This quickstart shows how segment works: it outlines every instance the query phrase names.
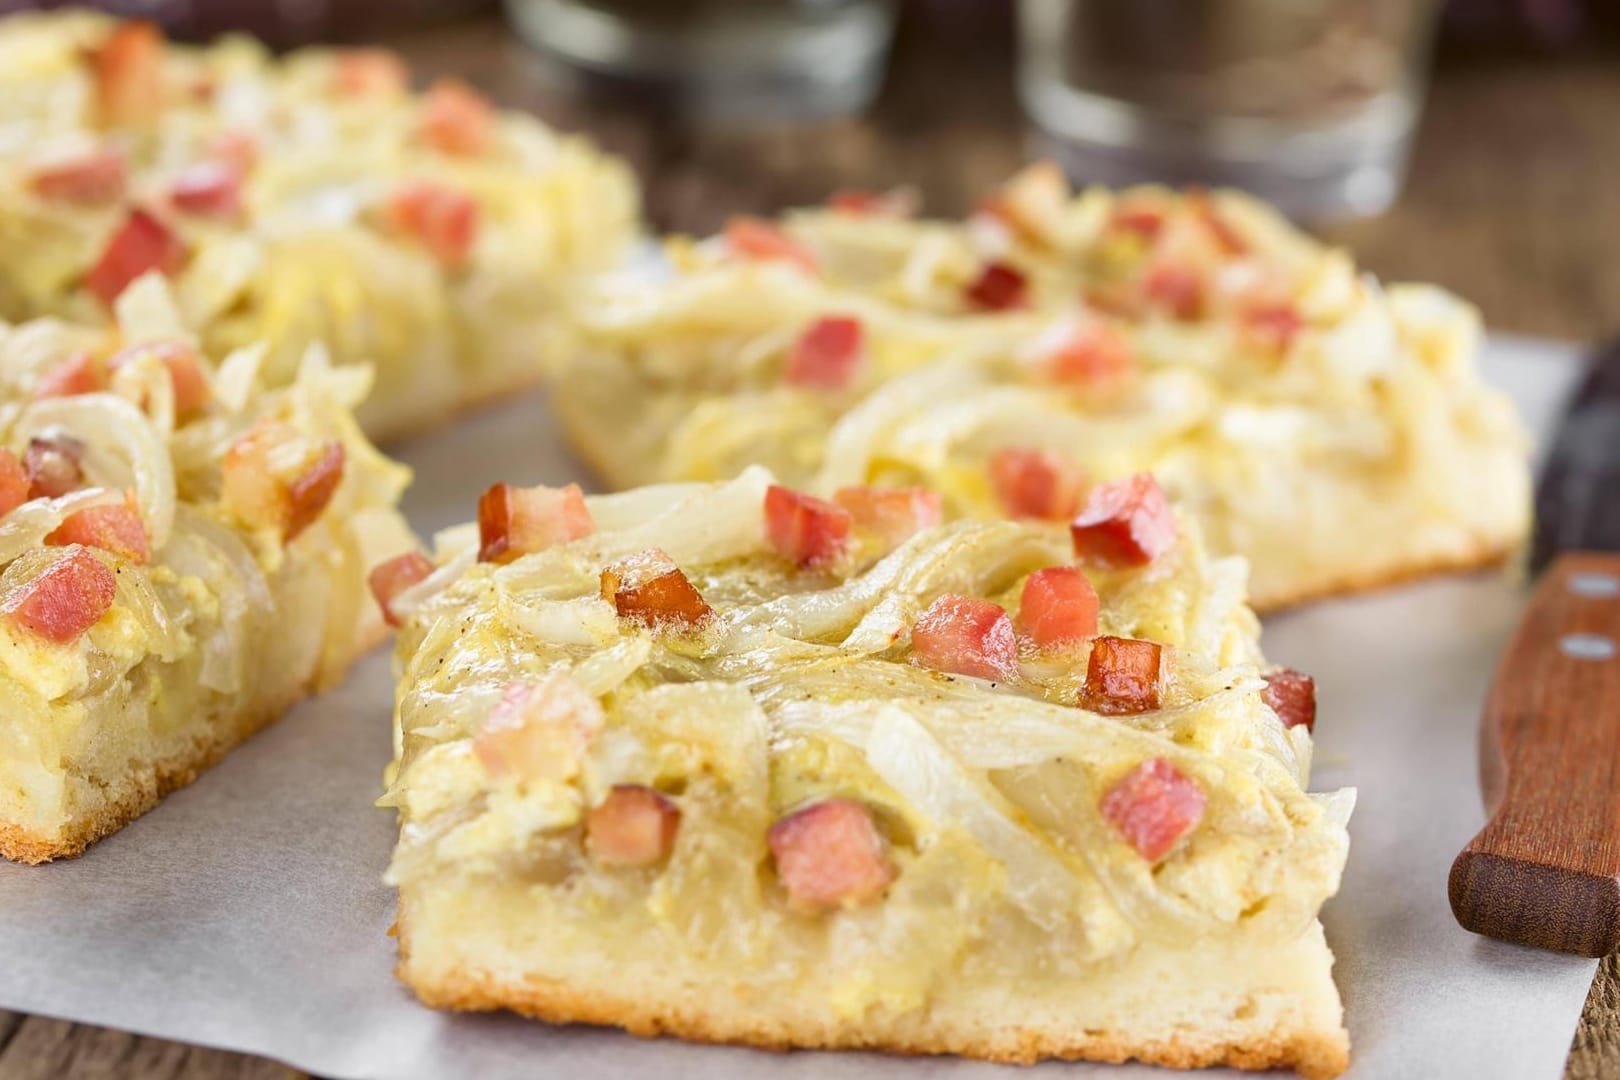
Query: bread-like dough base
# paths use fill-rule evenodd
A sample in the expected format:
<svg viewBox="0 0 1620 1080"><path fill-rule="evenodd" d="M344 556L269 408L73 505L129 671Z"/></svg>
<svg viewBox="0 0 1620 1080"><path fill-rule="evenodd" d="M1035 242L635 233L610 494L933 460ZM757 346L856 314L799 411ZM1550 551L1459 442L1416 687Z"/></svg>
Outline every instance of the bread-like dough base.
<svg viewBox="0 0 1620 1080"><path fill-rule="evenodd" d="M507 1009L548 1022L619 1026L632 1034L769 1048L866 1049L905 1054L951 1054L1017 1064L1055 1058L1116 1062L1134 1060L1179 1068L1223 1065L1245 1069L1291 1068L1309 1080L1337 1076L1348 1064L1348 1038L1330 972L1332 959L1318 921L1293 940L1277 942L1252 932L1212 936L1184 948L1146 942L1082 980L1054 978L1038 984L964 979L934 991L925 1007L898 1011L876 1004L857 1017L842 1015L817 991L751 983L748 971L692 972L658 954L627 964L619 956L607 963L577 940L567 950L550 949L545 932L513 933L497 919L470 920L463 892L427 880L401 891L398 976L430 1007L469 1011Z"/></svg>
<svg viewBox="0 0 1620 1080"><path fill-rule="evenodd" d="M152 809L167 795L193 782L231 750L279 718L315 690L323 673L313 669L300 685L269 700L253 702L229 700L212 710L196 712L185 726L137 752L125 774L97 780L98 799L78 805L74 812L51 829L32 828L14 823L0 823L0 857L31 865L79 855L92 843L115 832ZM345 668L386 639L386 628L377 627L358 642Z"/></svg>

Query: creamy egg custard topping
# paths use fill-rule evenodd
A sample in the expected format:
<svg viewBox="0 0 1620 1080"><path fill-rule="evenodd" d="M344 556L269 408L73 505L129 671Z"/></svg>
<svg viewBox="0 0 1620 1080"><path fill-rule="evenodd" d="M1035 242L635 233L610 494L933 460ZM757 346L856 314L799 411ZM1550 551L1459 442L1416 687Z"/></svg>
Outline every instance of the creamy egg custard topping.
<svg viewBox="0 0 1620 1080"><path fill-rule="evenodd" d="M1255 604L1262 608L1444 567L1477 565L1502 556L1526 535L1530 500L1525 435L1509 401L1478 378L1479 318L1469 305L1431 286L1381 285L1256 202L1234 193L1178 193L1154 187L1070 195L1057 173L1038 167L1018 176L964 224L911 219L902 200L843 194L825 208L789 214L779 223L739 218L709 241L672 240L663 268L611 275L583 291L575 306L578 340L556 385L557 404L572 441L612 486L724 478L755 462L824 497L849 484L923 484L945 495L947 516L1069 518L1094 484L1149 470L1201 525L1212 552L1250 557Z"/></svg>
<svg viewBox="0 0 1620 1080"><path fill-rule="evenodd" d="M661 485L586 499L578 490L495 486L478 502L478 523L441 534L437 562L410 554L377 567L371 585L399 636L396 758L385 803L398 808L402 828L389 879L400 889L401 975L430 1005L514 1009L552 1021L616 1024L638 1033L779 1046L867 1047L1028 1061L1045 1056L1290 1068L1318 1077L1342 1070L1347 1046L1317 911L1339 884L1352 792L1306 793L1315 690L1306 675L1268 668L1260 655L1242 559L1207 557L1194 519L1177 518L1149 475L1096 486L1071 524L942 518L942 500L923 489L849 486L821 500L752 467L728 482Z"/></svg>
<svg viewBox="0 0 1620 1080"><path fill-rule="evenodd" d="M378 437L431 425L463 407L535 381L548 348L558 292L569 275L618 263L635 228L637 197L628 171L580 138L559 135L527 115L501 111L467 85L446 80L413 94L401 59L381 50L308 50L277 60L258 44L235 37L205 48L167 44L153 26L78 12L13 16L0 22L0 242L8 254L0 271L0 317L62 315L89 322L104 318L117 294L143 271L155 270L172 277L181 309L211 355L266 341L265 373L276 384L291 381L309 344L322 340L338 364L374 363L378 390L359 412L366 429Z"/></svg>
<svg viewBox="0 0 1620 1080"><path fill-rule="evenodd" d="M356 364L337 369L313 349L292 381L272 391L260 384L265 348L247 348L210 365L179 318L160 278L150 274L122 294L113 326L92 328L48 320L0 326L0 702L0 856L31 862L72 854L136 817L312 689L332 684L384 628L366 594L365 568L414 545L394 507L409 475L370 447L349 412L369 387L370 370Z"/></svg>

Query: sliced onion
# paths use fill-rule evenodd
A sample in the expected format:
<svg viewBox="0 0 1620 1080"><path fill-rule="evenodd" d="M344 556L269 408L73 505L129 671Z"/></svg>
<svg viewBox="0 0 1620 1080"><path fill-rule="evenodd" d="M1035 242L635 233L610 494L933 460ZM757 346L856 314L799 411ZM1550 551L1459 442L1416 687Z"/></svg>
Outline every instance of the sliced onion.
<svg viewBox="0 0 1620 1080"><path fill-rule="evenodd" d="M476 550L466 550L449 561L438 567L427 577L404 590L390 601L390 608L401 622L405 622L462 577L470 567L476 564Z"/></svg>
<svg viewBox="0 0 1620 1080"><path fill-rule="evenodd" d="M163 554L163 562L181 574L190 574L206 582L219 599L222 613L215 631L202 642L204 659L200 681L209 688L232 693L241 686L247 660L246 645L254 638L250 631L254 620L275 610L270 586L258 561L238 534L184 503L177 510L175 533Z"/></svg>
<svg viewBox="0 0 1620 1080"><path fill-rule="evenodd" d="M526 600L501 588L496 589L496 614L512 629L548 644L570 646L601 647L618 638L620 631L619 619L612 605L599 598L584 597L568 600Z"/></svg>
<svg viewBox="0 0 1620 1080"><path fill-rule="evenodd" d="M268 345L262 341L252 345L235 349L226 356L219 366L215 376L214 395L217 402L230 414L238 414L244 411L250 402L268 353Z"/></svg>
<svg viewBox="0 0 1620 1080"><path fill-rule="evenodd" d="M938 743L905 709L878 707L865 748L868 761L883 780L937 827L960 827L972 835L985 851L1007 867L1007 891L1032 921L1047 930L1071 922L1082 904L1077 880L1062 858L1035 834L1015 823L1012 810L995 791L963 770Z"/></svg>
<svg viewBox="0 0 1620 1080"><path fill-rule="evenodd" d="M25 440L53 429L62 429L86 445L85 473L98 483L118 488L134 486L154 550L162 550L173 526L176 502L176 484L168 446L150 419L130 402L110 393L96 393L47 399L33 402L20 418L18 437Z"/></svg>
<svg viewBox="0 0 1620 1080"><path fill-rule="evenodd" d="M173 341L195 344L195 339L188 330L175 301L167 279L157 271L149 271L138 278L121 293L114 304L115 319L126 342L135 343Z"/></svg>

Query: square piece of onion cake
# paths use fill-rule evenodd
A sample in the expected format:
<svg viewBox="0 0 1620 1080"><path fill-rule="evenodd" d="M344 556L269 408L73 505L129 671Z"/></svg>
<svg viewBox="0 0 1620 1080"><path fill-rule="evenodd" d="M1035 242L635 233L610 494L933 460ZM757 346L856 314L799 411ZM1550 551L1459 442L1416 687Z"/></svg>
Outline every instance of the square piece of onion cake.
<svg viewBox="0 0 1620 1080"><path fill-rule="evenodd" d="M1099 487L1077 525L971 519L942 524L939 497L920 489L847 488L828 501L787 489L757 467L726 483L665 485L587 499L576 489L493 487L478 503L478 522L440 536L438 567L413 557L377 569L377 597L400 630L396 758L385 803L398 807L402 827L389 878L399 889L400 975L428 1005L469 1010L507 1008L549 1021L617 1025L637 1034L774 1047L861 1048L1026 1062L1046 1057L1292 1068L1312 1078L1344 1069L1348 1043L1318 911L1340 882L1352 793L1306 794L1315 693L1308 677L1263 663L1241 559L1207 559L1194 522L1176 516L1149 475Z"/></svg>

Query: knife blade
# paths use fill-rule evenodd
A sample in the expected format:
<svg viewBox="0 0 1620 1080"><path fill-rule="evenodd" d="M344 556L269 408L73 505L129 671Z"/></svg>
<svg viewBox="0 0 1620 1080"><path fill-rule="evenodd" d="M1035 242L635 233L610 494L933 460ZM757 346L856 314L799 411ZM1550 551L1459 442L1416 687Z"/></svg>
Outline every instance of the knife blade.
<svg viewBox="0 0 1620 1080"><path fill-rule="evenodd" d="M1474 932L1517 943L1591 957L1603 957L1620 945L1620 346L1620 341L1597 354L1563 418L1536 489L1536 523L1529 566L1541 579L1497 670L1480 723L1480 779L1489 820L1453 863L1449 881L1450 904L1460 925Z"/></svg>

